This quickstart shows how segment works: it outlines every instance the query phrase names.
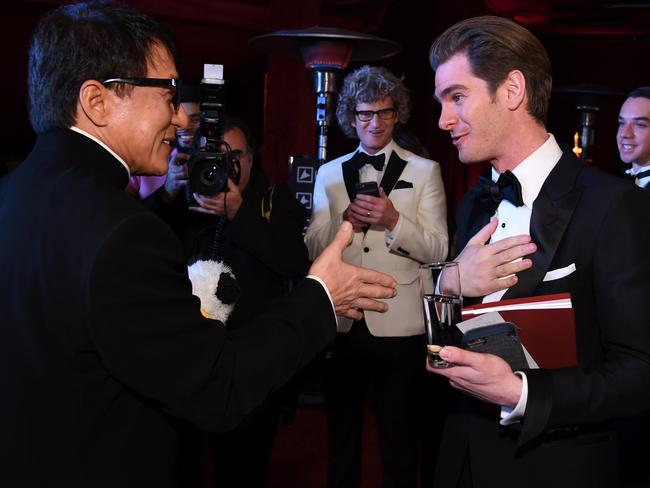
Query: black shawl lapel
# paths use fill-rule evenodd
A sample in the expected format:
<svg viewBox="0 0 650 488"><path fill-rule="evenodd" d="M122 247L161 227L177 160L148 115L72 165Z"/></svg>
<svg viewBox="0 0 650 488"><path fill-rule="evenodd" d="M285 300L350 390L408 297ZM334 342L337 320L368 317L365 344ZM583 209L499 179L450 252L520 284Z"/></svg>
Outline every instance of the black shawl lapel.
<svg viewBox="0 0 650 488"><path fill-rule="evenodd" d="M354 162L354 158L355 152L350 159L349 159L341 164L343 177L347 192L350 202L354 201L355 193L355 186L359 180L359 172L357 166Z"/></svg>
<svg viewBox="0 0 650 488"><path fill-rule="evenodd" d="M393 150L390 158L388 162L379 187L383 187L386 194L388 196L397 182L401 174L407 163L407 162L400 158L394 150Z"/></svg>
<svg viewBox="0 0 650 488"><path fill-rule="evenodd" d="M489 214L479 202L479 197L482 191L480 184L475 184L462 199L458 209L456 222L459 226L457 233L456 254L460 254L466 245L469 239L471 238L489 222L492 215ZM491 178L491 166L481 175L487 178ZM464 225L464 228L459 227Z"/></svg>
<svg viewBox="0 0 650 488"><path fill-rule="evenodd" d="M533 263L532 268L518 274L519 280L517 284L509 289L503 297L503 299L532 296L548 270L549 266L569 223L582 192L580 188L575 188L576 180L583 167L582 163L573 155L565 152L557 165L551 172L544 183L540 192L534 203L531 219L530 230L532 239L537 245L538 251L531 256Z"/></svg>

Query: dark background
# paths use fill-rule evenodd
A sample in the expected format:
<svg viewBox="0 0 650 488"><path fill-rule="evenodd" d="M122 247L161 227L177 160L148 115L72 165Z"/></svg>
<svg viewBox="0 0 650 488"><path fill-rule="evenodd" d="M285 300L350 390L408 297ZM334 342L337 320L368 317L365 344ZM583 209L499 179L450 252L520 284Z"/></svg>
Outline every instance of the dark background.
<svg viewBox="0 0 650 488"><path fill-rule="evenodd" d="M316 154L315 100L310 73L298 56L268 54L248 47L249 38L278 30L303 28L317 25L350 29L399 42L403 48L399 54L379 62L404 78L413 95L413 109L409 127L421 140L435 160L441 163L451 209L481 168L460 165L446 133L436 127L439 108L433 98L433 74L428 65L428 50L433 39L454 22L473 15L495 14L513 18L534 32L548 49L554 68L555 88L587 85L619 94L597 97L596 131L591 163L613 173L621 171L615 141L617 112L626 92L637 86L650 84L648 61L650 50L650 1L554 0L249 0L133 0L128 3L158 18L170 27L181 45L180 73L183 80L196 81L201 77L203 62L223 64L227 90L227 110L245 117L261 137L264 168L274 181L286 181L288 155ZM62 1L24 0L3 5L3 28L0 32L0 43L4 52L4 71L1 77L4 110L1 118L0 143L2 161L14 164L26 155L34 140L26 112L26 66L29 37L39 17ZM577 94L555 93L552 100L548 128L561 143L573 145L573 134L578 128ZM356 142L345 138L335 124L330 131L328 158L339 156L356 146ZM344 74L361 65L350 63Z"/></svg>

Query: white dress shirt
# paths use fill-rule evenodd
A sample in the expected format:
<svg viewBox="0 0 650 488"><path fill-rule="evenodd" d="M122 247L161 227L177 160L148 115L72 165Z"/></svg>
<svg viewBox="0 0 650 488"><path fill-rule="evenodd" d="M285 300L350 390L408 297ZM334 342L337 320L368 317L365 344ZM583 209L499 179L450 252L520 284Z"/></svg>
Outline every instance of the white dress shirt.
<svg viewBox="0 0 650 488"><path fill-rule="evenodd" d="M497 208L495 215L499 221L498 227L492 236L490 242L495 242L509 237L530 233L530 222L532 214L533 204L539 193L544 182L561 157L562 152L553 135L549 134L546 142L514 168L512 172L517 178L521 186L523 206L517 207L507 200L503 199ZM503 289L488 295L483 298L484 303L500 300L508 289ZM492 167L492 180L496 182L499 176L496 170Z"/></svg>
<svg viewBox="0 0 650 488"><path fill-rule="evenodd" d="M513 236L530 233L530 224L534 202L538 195L544 182L561 157L562 152L553 135L549 134L546 142L515 167L512 171L519 181L521 186L523 204L520 208L515 206L510 202L504 199L498 206L495 214L499 220L498 226L491 238L491 243ZM515 373L522 378L522 390L520 398L514 409L502 406L501 411L501 425L508 425L519 421L524 415L527 403L528 389L526 374L519 372ZM499 301L508 289L504 289L484 297L483 302ZM492 180L497 182L499 175L493 167L492 172Z"/></svg>

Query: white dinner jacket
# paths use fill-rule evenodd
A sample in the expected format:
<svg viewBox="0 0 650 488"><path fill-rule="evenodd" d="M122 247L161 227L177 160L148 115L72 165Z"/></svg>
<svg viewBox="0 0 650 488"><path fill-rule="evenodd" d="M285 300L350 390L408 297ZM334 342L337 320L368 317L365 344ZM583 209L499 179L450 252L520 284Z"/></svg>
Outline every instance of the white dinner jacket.
<svg viewBox="0 0 650 488"><path fill-rule="evenodd" d="M448 246L446 199L438 163L418 156L392 143L393 151L388 156L381 184L401 217L397 234L389 244L384 227L372 226L364 234L363 230L355 231L352 243L343 253L344 260L352 264L381 271L394 277L398 284L396 297L384 301L390 306L386 313L365 312L365 319L370 332L376 336L391 337L410 336L424 333L423 314L418 281L419 264L445 260ZM355 153L351 153L324 164L318 171L315 184L311 222L306 233L305 240L311 259L315 259L332 240L342 222L342 216L353 198L354 184L358 179L358 170L348 161ZM338 317L339 332L348 332L353 324L350 319Z"/></svg>

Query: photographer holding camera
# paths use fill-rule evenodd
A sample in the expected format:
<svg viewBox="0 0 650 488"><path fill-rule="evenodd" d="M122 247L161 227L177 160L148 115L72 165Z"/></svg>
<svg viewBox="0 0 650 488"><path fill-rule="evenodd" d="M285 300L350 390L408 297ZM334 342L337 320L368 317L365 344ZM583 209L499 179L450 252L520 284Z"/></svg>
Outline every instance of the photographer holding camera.
<svg viewBox="0 0 650 488"><path fill-rule="evenodd" d="M227 190L211 196L192 192L193 202L188 206L184 191L178 191L170 204L165 204L166 185L157 191L155 208L180 237L188 263L200 259L214 259L222 261L232 269L240 289L240 295L226 325L231 330L239 328L264 310L270 301L286 292L291 281L303 278L309 267L308 253L301 236L308 213L284 186L270 184L255 160L256 146L254 137L248 126L240 119L226 115L223 118L223 139L232 159L238 161L238 182L227 179ZM263 487L266 469L281 411L281 390L232 431L208 435L215 468L215 478L219 487L238 486ZM188 445L187 450L196 455L196 459L187 459L193 477L198 468L199 452L195 441L194 446ZM195 164L189 171L207 171ZM182 185L187 185L187 177Z"/></svg>

